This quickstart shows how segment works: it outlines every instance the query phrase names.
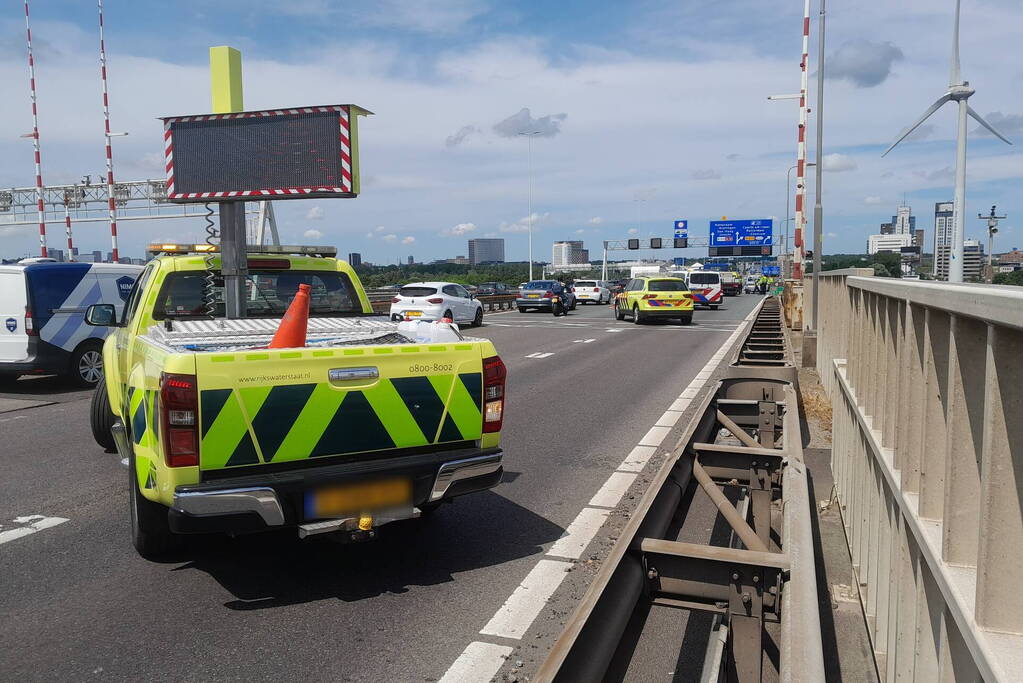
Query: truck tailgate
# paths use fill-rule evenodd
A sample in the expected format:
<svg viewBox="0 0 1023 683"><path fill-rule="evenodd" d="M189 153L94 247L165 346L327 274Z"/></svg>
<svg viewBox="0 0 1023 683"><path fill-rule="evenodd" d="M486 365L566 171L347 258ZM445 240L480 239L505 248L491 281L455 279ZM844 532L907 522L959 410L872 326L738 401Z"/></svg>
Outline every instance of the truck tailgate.
<svg viewBox="0 0 1023 683"><path fill-rule="evenodd" d="M196 353L196 372L199 391L200 469L209 470L366 453L480 439L482 431L482 346L477 342L431 345L374 345L357 347Z"/></svg>

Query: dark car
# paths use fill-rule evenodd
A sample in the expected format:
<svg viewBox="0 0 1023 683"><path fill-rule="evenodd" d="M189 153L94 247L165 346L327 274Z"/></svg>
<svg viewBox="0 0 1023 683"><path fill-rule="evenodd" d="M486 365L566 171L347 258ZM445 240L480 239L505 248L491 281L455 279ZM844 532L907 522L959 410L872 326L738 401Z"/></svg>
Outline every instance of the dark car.
<svg viewBox="0 0 1023 683"><path fill-rule="evenodd" d="M570 288L555 280L537 280L528 282L521 288L516 302L519 313L531 309L553 311L554 298L567 302L566 309L575 310L576 306L576 299Z"/></svg>
<svg viewBox="0 0 1023 683"><path fill-rule="evenodd" d="M476 292L477 296L485 296L506 295L511 293L511 291L506 284L497 282L485 282L478 285Z"/></svg>

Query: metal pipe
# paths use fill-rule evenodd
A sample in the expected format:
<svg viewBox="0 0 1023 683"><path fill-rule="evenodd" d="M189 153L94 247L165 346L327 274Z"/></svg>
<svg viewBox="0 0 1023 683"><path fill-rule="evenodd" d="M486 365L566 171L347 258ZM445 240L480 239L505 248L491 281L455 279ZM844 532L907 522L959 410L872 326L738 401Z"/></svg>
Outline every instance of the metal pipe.
<svg viewBox="0 0 1023 683"><path fill-rule="evenodd" d="M47 251L45 222L45 214L43 198L43 183L41 173L41 159L35 70L28 0L25 0L24 4L30 86L30 95L33 127L31 135L34 148L35 183L40 249L41 257L47 257Z"/></svg>
<svg viewBox="0 0 1023 683"><path fill-rule="evenodd" d="M815 335L818 331L819 293L819 280L822 263L823 212L822 205L822 160L823 138L823 100L824 96L825 36L826 0L820 0L819 37L819 50L817 76L816 149L814 228L813 284L812 301L812 329Z"/></svg>
<svg viewBox="0 0 1023 683"><path fill-rule="evenodd" d="M745 445L752 448L762 448L761 444L757 441L720 410L716 411L718 421L732 434Z"/></svg>
<svg viewBox="0 0 1023 683"><path fill-rule="evenodd" d="M747 549L756 551L769 552L767 547L724 495L698 461L694 457L693 464L693 475L726 520L745 545Z"/></svg>
<svg viewBox="0 0 1023 683"><path fill-rule="evenodd" d="M119 258L117 231L116 208L114 193L114 182L111 137L108 86L107 81L107 67L104 36L104 19L103 0L98 0L99 22L99 38L103 109L106 164L107 178L106 177L108 209L110 227L112 251L112 263L119 263Z"/></svg>

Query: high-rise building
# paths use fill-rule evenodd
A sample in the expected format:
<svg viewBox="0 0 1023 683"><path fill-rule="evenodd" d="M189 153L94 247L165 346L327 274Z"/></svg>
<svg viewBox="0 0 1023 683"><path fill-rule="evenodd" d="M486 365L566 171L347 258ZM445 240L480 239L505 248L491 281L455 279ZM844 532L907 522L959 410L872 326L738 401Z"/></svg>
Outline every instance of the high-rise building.
<svg viewBox="0 0 1023 683"><path fill-rule="evenodd" d="M964 239L963 276L964 281L980 281L983 267L986 262L984 251L980 241L973 239ZM936 278L944 280L948 279L949 262L951 245L938 246L935 256L937 267Z"/></svg>
<svg viewBox="0 0 1023 683"><path fill-rule="evenodd" d="M505 259L505 246L503 238L478 238L468 240L468 248L469 260L472 265L476 265L490 263L504 263Z"/></svg>
<svg viewBox="0 0 1023 683"><path fill-rule="evenodd" d="M951 245L953 226L953 216L954 202L939 202L935 203L934 222L934 260L932 272L937 277L942 268L947 276L948 260L948 249ZM944 246L944 264L939 264L939 254Z"/></svg>
<svg viewBox="0 0 1023 683"><path fill-rule="evenodd" d="M925 232L923 229L916 229L913 234L914 236L913 246L914 246L922 250L924 242L924 238Z"/></svg>
<svg viewBox="0 0 1023 683"><path fill-rule="evenodd" d="M892 234L888 235L877 234L868 236L867 254L871 255L881 252L890 252L899 253L903 247L913 246L913 235L905 234Z"/></svg>
<svg viewBox="0 0 1023 683"><path fill-rule="evenodd" d="M893 223L890 222L886 223L880 223L880 234L885 235L889 235L894 233Z"/></svg>
<svg viewBox="0 0 1023 683"><path fill-rule="evenodd" d="M362 265L362 260L361 253L356 252L352 252L348 254L348 262L350 266L354 267L358 267Z"/></svg>
<svg viewBox="0 0 1023 683"><path fill-rule="evenodd" d="M911 207L904 205L897 208L897 214L892 217L893 234L913 234L915 227L915 217L911 212Z"/></svg>
<svg viewBox="0 0 1023 683"><path fill-rule="evenodd" d="M413 255L409 255L407 258L407 265L414 265L415 261Z"/></svg>
<svg viewBox="0 0 1023 683"><path fill-rule="evenodd" d="M589 255L588 250L583 247L583 241L573 240L571 241L558 241L553 244L552 255L552 266L560 266L589 263Z"/></svg>

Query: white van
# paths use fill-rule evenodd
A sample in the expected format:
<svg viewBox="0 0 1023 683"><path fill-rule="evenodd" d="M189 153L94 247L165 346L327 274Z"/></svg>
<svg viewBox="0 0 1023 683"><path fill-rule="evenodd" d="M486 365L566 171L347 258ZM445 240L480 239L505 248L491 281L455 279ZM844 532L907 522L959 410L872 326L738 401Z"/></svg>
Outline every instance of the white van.
<svg viewBox="0 0 1023 683"><path fill-rule="evenodd" d="M119 316L133 284L142 270L140 266L113 264L30 262L26 264L0 265L0 378L10 378L25 374L61 374L83 387L95 386L102 377L102 343L108 329L85 325L84 316L89 304L113 303Z"/></svg>
<svg viewBox="0 0 1023 683"><path fill-rule="evenodd" d="M723 292L720 274L716 271L702 270L691 270L686 273L686 282L694 297L694 305L708 307L712 310L717 310L722 301Z"/></svg>

